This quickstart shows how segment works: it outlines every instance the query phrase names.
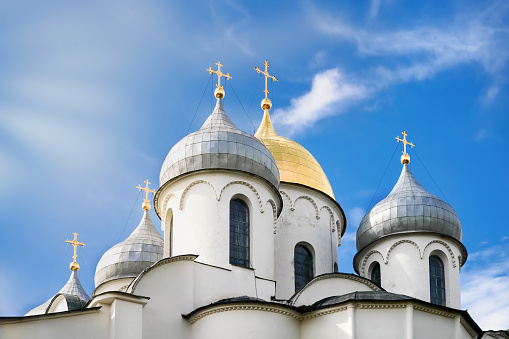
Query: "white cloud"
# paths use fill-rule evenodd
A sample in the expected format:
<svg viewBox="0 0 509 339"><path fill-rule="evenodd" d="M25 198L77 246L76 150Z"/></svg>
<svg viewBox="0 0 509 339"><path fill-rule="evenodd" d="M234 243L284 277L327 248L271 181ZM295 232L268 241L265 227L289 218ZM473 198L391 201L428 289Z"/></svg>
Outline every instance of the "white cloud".
<svg viewBox="0 0 509 339"><path fill-rule="evenodd" d="M461 275L462 283L462 308L467 308L470 314L483 329L505 329L509 328L509 319L507 315L509 314L509 259L505 257L503 248L493 248L469 255L467 264L463 270Z"/></svg>
<svg viewBox="0 0 509 339"><path fill-rule="evenodd" d="M291 101L290 107L286 109L286 115L280 110L276 110L276 115L289 134L294 134L310 126L324 117L343 113L345 106L355 101L368 98L386 87L398 84L429 79L438 73L462 65L475 64L480 66L486 73L495 78L493 85L486 92L483 101L488 103L495 99L505 79L499 75L509 59L509 31L503 26L502 16L509 11L509 4L497 2L483 12L472 14L461 14L446 27L435 27L431 25L424 25L420 27L390 31L378 31L359 28L351 25L315 8L309 10L312 23L319 32L355 43L360 54L367 58L376 59L377 66L362 75L346 74L335 68L316 74L309 92ZM370 16L376 15L381 2L374 0L371 5Z"/></svg>
<svg viewBox="0 0 509 339"><path fill-rule="evenodd" d="M339 69L335 68L318 73L314 76L311 87L309 92L297 98L292 99L290 106L286 109L275 109L275 120L282 130L284 135L291 135L297 133L321 119L329 115L341 112L352 102L365 98L369 92L368 88L352 79L348 79Z"/></svg>
<svg viewBox="0 0 509 339"><path fill-rule="evenodd" d="M359 207L355 207L347 212L348 218L349 222L350 220L350 225L354 225L356 228L359 225L363 217L365 216L366 212L364 208Z"/></svg>
<svg viewBox="0 0 509 339"><path fill-rule="evenodd" d="M381 2L381 0L371 0L370 8L369 13L369 17L370 19L374 19L378 14L380 8Z"/></svg>

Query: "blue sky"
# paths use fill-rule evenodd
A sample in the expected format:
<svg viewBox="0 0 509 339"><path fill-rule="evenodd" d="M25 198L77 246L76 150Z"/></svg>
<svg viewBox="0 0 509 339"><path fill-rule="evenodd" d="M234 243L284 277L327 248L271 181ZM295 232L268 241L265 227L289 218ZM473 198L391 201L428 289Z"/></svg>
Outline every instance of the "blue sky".
<svg viewBox="0 0 509 339"><path fill-rule="evenodd" d="M509 226L506 214L509 188L508 117L509 4L504 1L449 1L404 2L398 0L295 2L262 2L204 1L192 5L179 1L93 1L81 2L0 1L0 216L3 224L0 230L0 315L21 315L50 298L68 280L72 249L65 242L76 229L87 246L78 250L81 282L89 294L93 293L95 265L106 250L129 235L142 217L141 197L135 187L147 178L157 187L160 167L171 147L186 134L200 128L213 106L212 83L206 69L219 60L233 77L226 86L226 111L239 128L252 133L261 121L262 80L253 67L262 67L265 58L279 81L269 87L275 130L303 144L321 164L348 219L348 228L340 249L340 271L351 272L357 225L369 208L386 196L398 178L401 167L394 137L405 130L416 146L412 152L411 171L426 189L452 204L460 218L469 259L462 270L462 302L482 328L509 328ZM151 219L158 225L154 212Z"/></svg>

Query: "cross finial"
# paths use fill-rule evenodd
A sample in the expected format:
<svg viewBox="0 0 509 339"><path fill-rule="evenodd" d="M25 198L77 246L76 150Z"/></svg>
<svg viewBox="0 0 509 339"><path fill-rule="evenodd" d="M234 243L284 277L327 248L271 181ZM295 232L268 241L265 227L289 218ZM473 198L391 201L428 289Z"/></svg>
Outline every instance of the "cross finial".
<svg viewBox="0 0 509 339"><path fill-rule="evenodd" d="M146 183L146 187L142 187L139 185L135 187L139 189L139 191L144 190L146 194L142 208L147 211L150 210L150 203L148 198L148 194L151 193L155 193L155 190L150 190L148 186L150 183L147 178L147 180L143 181Z"/></svg>
<svg viewBox="0 0 509 339"><path fill-rule="evenodd" d="M399 142L403 142L404 148L403 154L401 158L402 165L403 164L408 164L410 161L410 157L407 153L406 150L406 146L409 145L412 149L415 145L411 142L408 142L406 139L407 133L406 135L406 131L402 132L402 133L404 137L403 139L400 139L398 135L394 138Z"/></svg>
<svg viewBox="0 0 509 339"><path fill-rule="evenodd" d="M72 234L74 234L74 239L70 241L67 238L65 242L74 246L74 250L73 261L70 265L70 269L73 271L78 271L79 269L79 265L76 261L77 257L76 250L77 246L85 246L85 244L83 243L78 242L77 239L78 234L76 231Z"/></svg>
<svg viewBox="0 0 509 339"><path fill-rule="evenodd" d="M221 85L221 77L223 77L223 76L228 80L232 78L229 74L229 73L226 74L222 73L221 69L222 65L219 60L216 64L218 67L218 71L212 70L210 66L206 71L209 71L209 74L215 73L218 77L218 83L216 86L215 94L216 98L223 98L225 94L224 88Z"/></svg>
<svg viewBox="0 0 509 339"><path fill-rule="evenodd" d="M265 91L264 89L265 94L265 98L266 99L262 100L261 106L262 104L262 109L268 109L270 110L272 104L271 103L267 96L269 92L267 88L267 79L270 78L274 81L278 81L278 80L275 76L271 76L268 72L268 66L269 68L268 62L266 59L264 63L265 67L265 71L261 71L258 66L254 68L257 72L263 74L265 77Z"/></svg>

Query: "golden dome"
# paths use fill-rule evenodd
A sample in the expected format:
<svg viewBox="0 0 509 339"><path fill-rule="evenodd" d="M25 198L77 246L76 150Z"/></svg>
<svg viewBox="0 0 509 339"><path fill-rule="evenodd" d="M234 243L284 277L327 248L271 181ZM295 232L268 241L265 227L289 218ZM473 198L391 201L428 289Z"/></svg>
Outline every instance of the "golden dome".
<svg viewBox="0 0 509 339"><path fill-rule="evenodd" d="M280 181L284 182L301 184L313 188L322 192L333 198L334 196L331 186L322 168L315 158L302 146L298 143L287 138L278 135L275 131L271 123L269 115L269 111L265 109L264 117L258 130L255 135L269 150L274 158L280 173Z"/></svg>

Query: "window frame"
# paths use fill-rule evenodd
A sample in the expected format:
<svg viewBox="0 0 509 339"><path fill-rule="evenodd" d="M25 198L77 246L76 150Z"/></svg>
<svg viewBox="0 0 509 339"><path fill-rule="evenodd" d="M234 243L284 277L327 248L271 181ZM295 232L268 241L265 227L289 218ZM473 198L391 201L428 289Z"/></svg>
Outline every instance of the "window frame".
<svg viewBox="0 0 509 339"><path fill-rule="evenodd" d="M251 216L249 205L245 200L239 197L234 197L230 199L229 208L229 263L233 265L250 268L251 262ZM236 208L232 211L232 204L237 204L245 208L245 215L243 219L241 219L240 209ZM234 246L238 247L235 256ZM233 239L236 238L237 240L234 244ZM236 211L238 215L234 215ZM232 218L236 216L236 220ZM245 239L241 239L242 236Z"/></svg>
<svg viewBox="0 0 509 339"><path fill-rule="evenodd" d="M315 256L313 248L308 244L302 242L295 245L294 250L294 274L295 292L298 292L312 280L314 279L315 275ZM309 259L306 263L298 261L297 248L302 248L306 254L308 254ZM305 267L304 265L308 266L308 268L305 272ZM300 268L302 268L301 272L296 271ZM304 275L307 270L308 275Z"/></svg>
<svg viewBox="0 0 509 339"><path fill-rule="evenodd" d="M430 303L437 305L446 306L447 301L446 292L446 286L445 265L442 259L439 255L433 254L429 256L428 261L429 267L428 271L429 275L430 297ZM436 259L439 266L432 264L432 260Z"/></svg>

